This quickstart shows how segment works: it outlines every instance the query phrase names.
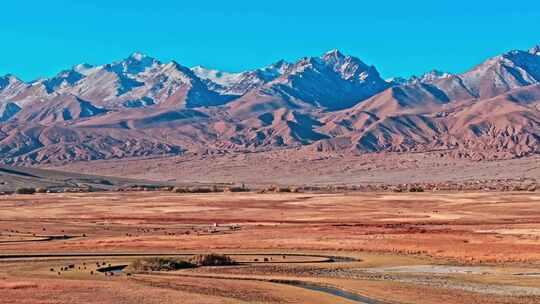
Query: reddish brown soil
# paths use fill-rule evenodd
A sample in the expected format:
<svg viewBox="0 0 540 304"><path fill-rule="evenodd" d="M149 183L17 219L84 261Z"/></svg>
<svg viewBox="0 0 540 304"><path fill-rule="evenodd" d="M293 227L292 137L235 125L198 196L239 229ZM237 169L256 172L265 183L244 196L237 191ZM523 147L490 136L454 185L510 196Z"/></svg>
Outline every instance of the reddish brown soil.
<svg viewBox="0 0 540 304"><path fill-rule="evenodd" d="M354 256L364 261L350 264L313 263L300 266L248 267L200 270L195 272L266 279L273 277L302 278L345 288L378 298L400 302L418 302L419 294L426 294L425 303L440 303L458 295L464 299L461 303L534 303L533 296L517 298L509 294L486 294L454 287L428 286L413 282L405 283L403 275L381 280L378 276L359 273L354 281L351 276L327 274L329 268L350 273L350 269L406 265L444 264L486 266L495 271L492 276L452 275L443 286L459 284L505 284L511 286L540 287L540 281L534 277L521 278L514 276L513 272L536 272L540 266L540 195L536 193L418 193L404 194L382 193L314 194L307 193L289 194L176 194L161 192L134 193L51 194L28 196L5 196L0 198L0 248L2 254L93 253L130 252L134 253L163 252L241 252L312 253L328 255ZM137 303L160 290L168 290L157 298L164 303L175 303L174 297L189 295L189 299L205 299L206 303L241 303L248 302L281 303L305 303L315 292L305 291L305 299L290 296L299 289L258 281L237 281L209 288L205 287L211 278L190 279L182 276L136 276L132 278L113 278L106 284L86 274L63 278L48 272L51 263L4 262L4 270L0 271L0 289L12 299L20 299L29 288L33 295L18 303L46 303L45 297L57 297L59 304L85 298L95 290L99 290L92 303ZM126 279L130 282L125 290L105 301L109 290ZM64 235L74 238L36 242L36 238ZM395 290L390 295L383 290Z"/></svg>

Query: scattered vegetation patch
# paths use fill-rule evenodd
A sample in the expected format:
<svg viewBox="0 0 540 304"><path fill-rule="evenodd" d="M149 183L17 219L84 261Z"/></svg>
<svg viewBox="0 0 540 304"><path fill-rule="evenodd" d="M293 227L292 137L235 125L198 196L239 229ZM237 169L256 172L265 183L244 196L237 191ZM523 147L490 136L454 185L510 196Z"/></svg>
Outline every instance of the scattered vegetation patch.
<svg viewBox="0 0 540 304"><path fill-rule="evenodd" d="M409 188L409 192L424 192L424 189L422 187L418 186L414 186Z"/></svg>
<svg viewBox="0 0 540 304"><path fill-rule="evenodd" d="M146 258L135 260L131 265L131 269L136 272L159 271L171 271L183 269L187 269L196 267L196 265L186 261L177 258L167 257L153 257L151 258Z"/></svg>
<svg viewBox="0 0 540 304"><path fill-rule="evenodd" d="M294 186L280 187L282 186L272 185L259 191L259 193L298 193L300 192L300 188Z"/></svg>
<svg viewBox="0 0 540 304"><path fill-rule="evenodd" d="M208 193L217 192L212 189L213 188L200 187L192 187L188 189L189 193Z"/></svg>
<svg viewBox="0 0 540 304"><path fill-rule="evenodd" d="M172 257L155 257L138 259L131 263L129 269L135 272L164 271L170 271L194 268L204 266L229 266L239 264L233 259L226 255L217 254L211 253L213 254L202 254L194 256L187 261Z"/></svg>
<svg viewBox="0 0 540 304"><path fill-rule="evenodd" d="M250 190L249 188L243 187L228 187L224 189L224 192L229 192L233 193L240 192L249 192Z"/></svg>
<svg viewBox="0 0 540 304"><path fill-rule="evenodd" d="M34 194L36 193L36 189L34 188L17 188L16 190L16 194Z"/></svg>
<svg viewBox="0 0 540 304"><path fill-rule="evenodd" d="M164 188L164 191L170 191L174 193L220 193L243 192L248 192L252 191L244 184L240 186L235 186L231 184L216 184L209 186L190 186L192 187L185 186L177 186L173 188L169 188L168 190Z"/></svg>
<svg viewBox="0 0 540 304"><path fill-rule="evenodd" d="M211 253L213 254L205 254L197 255L193 257L190 259L190 263L191 263L198 266L227 266L236 265L238 264L235 260L228 256L227 255L215 254Z"/></svg>
<svg viewBox="0 0 540 304"><path fill-rule="evenodd" d="M188 189L186 188L178 187L174 187L172 190L173 193L188 193Z"/></svg>

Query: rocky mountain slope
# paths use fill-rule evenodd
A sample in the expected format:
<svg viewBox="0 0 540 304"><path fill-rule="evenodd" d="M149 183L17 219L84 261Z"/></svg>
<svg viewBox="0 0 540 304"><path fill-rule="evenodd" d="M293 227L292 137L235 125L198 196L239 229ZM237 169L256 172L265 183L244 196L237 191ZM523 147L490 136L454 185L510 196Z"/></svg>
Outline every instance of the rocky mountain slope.
<svg viewBox="0 0 540 304"><path fill-rule="evenodd" d="M488 159L521 157L540 153L540 46L527 51L513 51L491 58L461 75L435 71L408 79L383 80L375 67L367 65L359 59L334 50L319 57L307 57L292 63L281 61L260 69L238 73L229 73L200 67L188 68L175 62L163 63L156 59L136 52L124 60L99 66L80 64L51 78L25 82L12 75L0 76L0 162L7 164L59 164L85 160L116 159L144 156L173 155L192 152L214 153L245 152L300 147L308 153L331 152L358 154L374 152L418 152L435 151L461 158Z"/></svg>

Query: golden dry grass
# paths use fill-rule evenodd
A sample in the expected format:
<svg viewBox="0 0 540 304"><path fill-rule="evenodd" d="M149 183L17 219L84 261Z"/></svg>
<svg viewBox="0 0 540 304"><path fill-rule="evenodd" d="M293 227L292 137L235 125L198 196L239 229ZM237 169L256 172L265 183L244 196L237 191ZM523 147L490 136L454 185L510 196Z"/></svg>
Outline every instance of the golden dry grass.
<svg viewBox="0 0 540 304"><path fill-rule="evenodd" d="M292 193L282 194L227 193L215 194L176 194L161 192L133 193L39 194L32 196L0 196L0 248L2 254L93 253L228 253L241 263L255 263L231 268L202 268L179 274L121 277L89 276L90 269L57 274L55 269L67 263L95 262L95 258L56 258L9 260L0 261L0 289L12 299L18 299L23 303L47 303L44 299L53 297L61 303L83 299L88 303L200 303L313 303L314 299L320 299L321 303L342 303L347 301L317 292L265 281L269 279L305 280L335 286L380 299L408 303L443 303L453 297L461 297L456 303L531 303L538 299L533 296L492 295L459 289L460 284L499 284L532 288L540 287L540 280L533 276L521 278L513 274L519 272L540 272L540 244L536 231L540 229L540 195L536 193L421 193L408 194L371 193L327 194ZM353 269L374 269L384 267L431 264L482 265L490 268L490 275L444 275L446 287L410 283L411 278L418 279L418 274L391 274L394 280L378 280L375 275L359 274L357 278L331 274L331 270L349 272ZM357 257L361 262L324 263L316 255ZM108 263L128 263L135 258L107 257ZM64 235L72 238L38 242L35 238ZM110 291L120 285L124 290L109 297ZM31 297L22 297L25 290L32 290ZM310 254L315 256L299 257L292 253ZM312 262L300 264L283 264L283 262ZM233 256L239 253L250 253L245 256Z"/></svg>

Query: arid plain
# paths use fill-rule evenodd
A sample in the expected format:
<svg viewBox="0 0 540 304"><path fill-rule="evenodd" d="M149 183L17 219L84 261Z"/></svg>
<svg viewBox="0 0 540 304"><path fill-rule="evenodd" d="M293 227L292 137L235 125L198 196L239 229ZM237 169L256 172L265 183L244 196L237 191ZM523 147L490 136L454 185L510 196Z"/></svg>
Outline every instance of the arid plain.
<svg viewBox="0 0 540 304"><path fill-rule="evenodd" d="M0 289L1 303L330 303L540 303L540 192L524 192L326 193L229 193L185 194L155 191L151 192L119 192L12 195L0 197ZM193 255L207 253L226 254L237 261L238 265L140 273L128 270L106 274L96 271L99 265L128 265L144 256L174 256L187 259Z"/></svg>

